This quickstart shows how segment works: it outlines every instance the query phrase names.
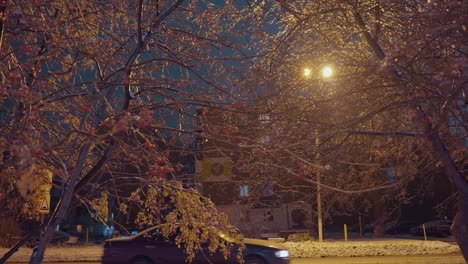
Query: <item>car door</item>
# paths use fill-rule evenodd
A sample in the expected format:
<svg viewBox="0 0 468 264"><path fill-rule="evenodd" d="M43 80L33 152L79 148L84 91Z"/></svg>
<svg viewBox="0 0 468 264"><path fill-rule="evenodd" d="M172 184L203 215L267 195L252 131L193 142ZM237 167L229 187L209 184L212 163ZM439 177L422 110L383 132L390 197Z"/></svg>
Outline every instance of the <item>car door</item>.
<svg viewBox="0 0 468 264"><path fill-rule="evenodd" d="M219 264L236 263L233 259L234 256L231 255L228 259L225 259L223 253L219 250L213 253L210 253L208 247L208 243L202 243L202 251L198 252L195 257L193 261L194 264Z"/></svg>
<svg viewBox="0 0 468 264"><path fill-rule="evenodd" d="M149 257L153 263L178 264L185 263L186 256L182 249L178 248L175 244L168 240L168 239L161 236L156 233L151 234L143 237L144 242L141 246L144 255Z"/></svg>

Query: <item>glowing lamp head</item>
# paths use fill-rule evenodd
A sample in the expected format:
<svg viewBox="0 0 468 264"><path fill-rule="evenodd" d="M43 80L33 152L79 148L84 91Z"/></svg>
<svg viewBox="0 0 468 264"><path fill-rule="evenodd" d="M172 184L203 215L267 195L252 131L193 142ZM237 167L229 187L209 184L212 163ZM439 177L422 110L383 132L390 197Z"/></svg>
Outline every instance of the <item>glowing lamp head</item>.
<svg viewBox="0 0 468 264"><path fill-rule="evenodd" d="M304 71L304 76L309 77L311 74L311 69L307 68L305 68Z"/></svg>
<svg viewBox="0 0 468 264"><path fill-rule="evenodd" d="M331 67L327 66L328 67L324 67L322 71L322 76L326 78L331 77L333 74L333 69Z"/></svg>

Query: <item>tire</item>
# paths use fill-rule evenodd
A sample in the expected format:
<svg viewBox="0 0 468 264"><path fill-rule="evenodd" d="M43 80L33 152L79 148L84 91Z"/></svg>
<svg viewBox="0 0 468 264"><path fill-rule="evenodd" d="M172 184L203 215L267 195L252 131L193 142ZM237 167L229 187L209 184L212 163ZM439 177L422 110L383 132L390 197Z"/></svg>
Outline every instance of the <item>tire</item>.
<svg viewBox="0 0 468 264"><path fill-rule="evenodd" d="M245 258L245 262L243 263L248 264L267 264L263 258L256 256L253 256Z"/></svg>
<svg viewBox="0 0 468 264"><path fill-rule="evenodd" d="M145 257L137 257L131 261L131 264L153 264L153 262L149 259Z"/></svg>

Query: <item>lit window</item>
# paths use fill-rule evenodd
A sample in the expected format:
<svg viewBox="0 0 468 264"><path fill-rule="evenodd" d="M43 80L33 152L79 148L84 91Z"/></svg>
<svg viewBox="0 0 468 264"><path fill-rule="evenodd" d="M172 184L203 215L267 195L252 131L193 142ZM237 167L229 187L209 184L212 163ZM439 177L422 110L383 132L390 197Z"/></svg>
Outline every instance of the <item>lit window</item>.
<svg viewBox="0 0 468 264"><path fill-rule="evenodd" d="M271 119L270 114L260 114L259 117L259 121L262 123L270 123L271 121Z"/></svg>
<svg viewBox="0 0 468 264"><path fill-rule="evenodd" d="M240 197L248 197L249 195L249 186L247 185L241 185L240 188Z"/></svg>
<svg viewBox="0 0 468 264"><path fill-rule="evenodd" d="M271 136L262 136L261 139L262 143L267 144L268 142L269 144L271 140Z"/></svg>

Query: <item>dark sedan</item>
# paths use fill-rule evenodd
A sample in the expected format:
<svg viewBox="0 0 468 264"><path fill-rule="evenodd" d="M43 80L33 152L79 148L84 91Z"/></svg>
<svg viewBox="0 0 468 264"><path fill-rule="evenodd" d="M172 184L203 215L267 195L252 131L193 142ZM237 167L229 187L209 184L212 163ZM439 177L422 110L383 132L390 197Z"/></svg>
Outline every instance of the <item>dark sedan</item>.
<svg viewBox="0 0 468 264"><path fill-rule="evenodd" d="M150 228L135 235L123 238L116 238L107 240L104 245L104 253L102 259L102 264L181 264L186 263L186 255L183 250L172 243L158 236L154 228ZM280 244L264 240L244 238L246 249L241 253L246 264L289 264L289 252ZM211 255L206 248L200 253L195 256L191 263L198 264L212 263L215 264L236 263L235 256L237 253L237 247L232 247L231 252L232 258L226 260L221 252L217 252ZM226 238L223 234L220 238Z"/></svg>
<svg viewBox="0 0 468 264"><path fill-rule="evenodd" d="M436 221L432 221L424 223L424 227L427 236L444 237L448 237L451 233L451 228L452 222L448 220L434 220ZM424 233L423 229L423 225L421 224L422 225L415 226L410 229L410 233L414 235L422 236Z"/></svg>

